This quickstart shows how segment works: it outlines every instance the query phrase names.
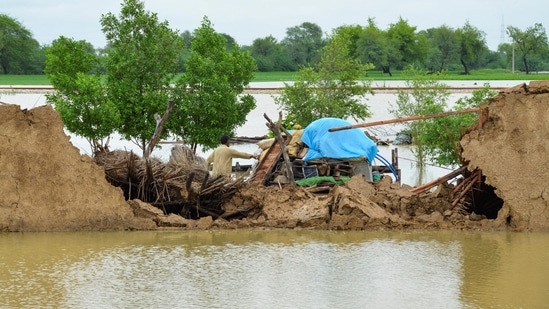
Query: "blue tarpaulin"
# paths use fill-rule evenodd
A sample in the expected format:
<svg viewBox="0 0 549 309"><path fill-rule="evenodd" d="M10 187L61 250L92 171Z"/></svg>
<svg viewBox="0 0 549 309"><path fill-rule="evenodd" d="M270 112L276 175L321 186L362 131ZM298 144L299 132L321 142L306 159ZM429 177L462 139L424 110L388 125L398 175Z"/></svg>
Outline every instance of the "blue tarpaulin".
<svg viewBox="0 0 549 309"><path fill-rule="evenodd" d="M356 128L331 132L328 130L337 127L348 126L352 124L345 120L337 118L321 118L311 123L304 129L301 141L307 145L309 149L303 159L305 161L313 160L321 158L346 159L357 158L367 158L372 163L378 151L377 145L362 131Z"/></svg>

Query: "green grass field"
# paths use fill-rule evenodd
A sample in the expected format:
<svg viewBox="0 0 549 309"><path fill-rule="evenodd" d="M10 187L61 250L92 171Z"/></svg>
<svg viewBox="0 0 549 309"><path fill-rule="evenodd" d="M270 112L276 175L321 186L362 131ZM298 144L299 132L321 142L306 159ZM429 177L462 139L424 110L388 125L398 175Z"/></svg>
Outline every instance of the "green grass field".
<svg viewBox="0 0 549 309"><path fill-rule="evenodd" d="M470 75L465 75L460 72L447 72L443 79L446 80L549 80L549 74L525 74L521 72L515 72L514 74L509 70L473 70ZM298 74L295 72L257 72L255 75L254 82L286 81L293 81ZM402 80L406 79L402 71L395 71L392 76L385 74L381 71L369 71L367 76L363 78L365 80L386 81L395 80Z"/></svg>
<svg viewBox="0 0 549 309"><path fill-rule="evenodd" d="M459 72L447 72L443 79L446 80L549 80L549 74L525 74L521 72L517 72L513 74L510 70L473 70L470 75L464 75ZM50 82L46 75L0 75L0 85L50 85ZM271 82L294 81L297 75L297 72L257 72L252 82ZM363 78L365 80L386 81L395 80L405 80L401 71L394 71L392 77L379 71L370 71L367 76Z"/></svg>

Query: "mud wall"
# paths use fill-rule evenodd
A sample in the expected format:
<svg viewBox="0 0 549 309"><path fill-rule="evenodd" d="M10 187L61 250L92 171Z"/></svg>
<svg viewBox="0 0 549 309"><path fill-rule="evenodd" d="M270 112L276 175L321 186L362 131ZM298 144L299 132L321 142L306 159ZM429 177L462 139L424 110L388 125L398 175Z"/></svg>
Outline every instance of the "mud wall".
<svg viewBox="0 0 549 309"><path fill-rule="evenodd" d="M21 110L19 105L0 104L0 231L67 231L90 230L115 230L154 227L153 221L135 218L120 189L111 186L105 179L104 171L87 156L81 156L78 149L71 144L69 138L63 131L63 124L58 113L53 110L51 106L43 106L28 110Z"/></svg>
<svg viewBox="0 0 549 309"><path fill-rule="evenodd" d="M501 92L488 103L488 119L482 127L471 132L463 137L461 141L464 158L470 161L469 169L481 168L486 177L486 182L496 188L496 194L504 200L504 204L497 217L498 225L505 226L511 230L524 231L549 231L549 81L534 81L527 84L521 84Z"/></svg>

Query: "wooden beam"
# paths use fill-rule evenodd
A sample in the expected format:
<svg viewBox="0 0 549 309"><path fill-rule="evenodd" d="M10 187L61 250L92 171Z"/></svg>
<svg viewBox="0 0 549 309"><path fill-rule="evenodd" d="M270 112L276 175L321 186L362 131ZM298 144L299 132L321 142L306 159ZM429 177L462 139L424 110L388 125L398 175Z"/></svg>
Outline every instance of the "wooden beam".
<svg viewBox="0 0 549 309"><path fill-rule="evenodd" d="M412 193L417 194L424 192L435 186L436 186L453 178L457 176L465 171L467 167L466 166L462 166L462 167L446 175L424 184L420 186L415 187L410 190Z"/></svg>

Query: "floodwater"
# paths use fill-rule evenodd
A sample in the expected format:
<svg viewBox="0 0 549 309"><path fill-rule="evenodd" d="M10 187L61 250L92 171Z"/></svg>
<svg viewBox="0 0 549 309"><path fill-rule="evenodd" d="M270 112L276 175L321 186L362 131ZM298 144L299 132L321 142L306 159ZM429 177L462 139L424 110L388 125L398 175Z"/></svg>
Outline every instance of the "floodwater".
<svg viewBox="0 0 549 309"><path fill-rule="evenodd" d="M401 232L267 231L225 231L46 233L0 233L0 308L514 308L547 308L549 304L549 253L547 246L549 234L537 233Z"/></svg>

